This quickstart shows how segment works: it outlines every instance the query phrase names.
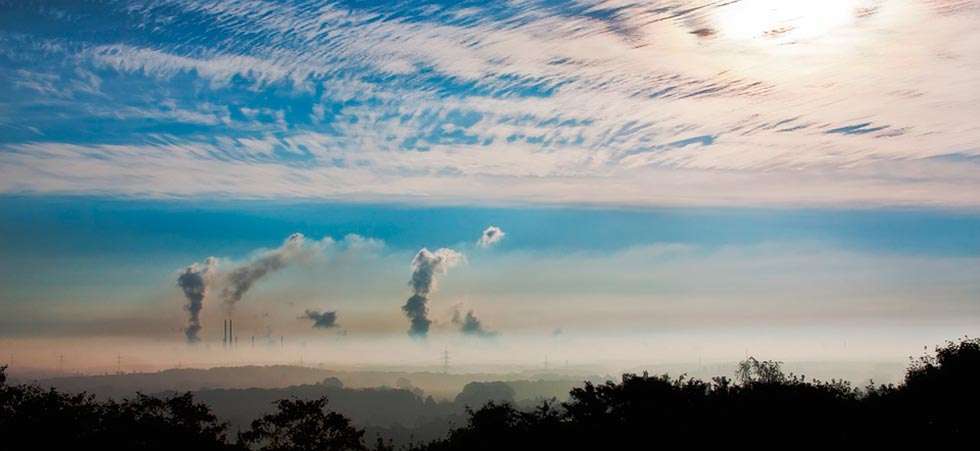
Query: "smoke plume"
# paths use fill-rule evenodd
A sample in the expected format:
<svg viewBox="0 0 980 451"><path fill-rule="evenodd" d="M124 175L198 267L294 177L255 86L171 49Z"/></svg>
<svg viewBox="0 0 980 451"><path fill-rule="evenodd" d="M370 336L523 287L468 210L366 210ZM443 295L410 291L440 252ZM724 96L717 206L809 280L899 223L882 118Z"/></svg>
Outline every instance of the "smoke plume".
<svg viewBox="0 0 980 451"><path fill-rule="evenodd" d="M288 237L280 247L265 251L248 261L230 271L226 277L226 285L222 291L222 298L227 308L232 309L252 287L256 282L271 273L281 270L293 262L302 259L311 257L320 250L320 242L309 244L302 234L294 233Z"/></svg>
<svg viewBox="0 0 980 451"><path fill-rule="evenodd" d="M504 237L506 235L504 231L498 227L494 226L490 226L485 229L476 244L481 248L485 249L490 247L501 241Z"/></svg>
<svg viewBox="0 0 980 451"><path fill-rule="evenodd" d="M300 319L308 319L313 321L313 328L319 328L326 329L338 326L337 321L337 316L336 311L326 311L322 312L317 310L306 310L304 314Z"/></svg>
<svg viewBox="0 0 980 451"><path fill-rule="evenodd" d="M218 258L210 257L203 263L195 263L185 268L178 277L177 284L182 289L187 301L185 308L189 313L189 318L185 333L189 342L196 342L200 340L199 333L202 328L200 321L200 315L207 292L217 287L221 288L221 298L225 307L230 311L259 280L294 263L301 262L308 262L319 256L328 257L332 255L338 258L348 258L365 253L375 252L383 246L383 242L354 235L348 235L339 243L327 236L320 240L309 240L298 232L288 236L281 246L273 249L261 251L248 260L229 269L218 269ZM313 319L308 311L306 317L315 321L314 327L332 327L336 320L336 312L312 312L321 315Z"/></svg>
<svg viewBox="0 0 980 451"><path fill-rule="evenodd" d="M482 337L492 337L497 335L497 332L489 331L485 329L482 323L475 315L473 310L469 310L464 316L460 314L460 310L457 308L454 312L452 320L453 323L459 326L460 331L464 334Z"/></svg>
<svg viewBox="0 0 980 451"><path fill-rule="evenodd" d="M421 295L415 294L408 299L402 309L410 321L410 327L408 333L414 336L426 336L432 322L428 318L427 298Z"/></svg>
<svg viewBox="0 0 980 451"><path fill-rule="evenodd" d="M413 272L409 284L413 290L413 294L406 302L402 309L411 322L409 334L415 336L423 337L427 335L431 322L428 318L428 297L437 287L437 276L444 275L451 268L464 261L464 256L455 250L444 248L432 252L423 247L414 257L411 264Z"/></svg>
<svg viewBox="0 0 980 451"><path fill-rule="evenodd" d="M185 307L189 315L188 324L185 330L185 334L188 342L193 343L200 341L199 333L202 328L200 321L200 313L203 307L203 302L207 292L207 288L217 262L214 257L209 257L203 264L195 263L189 266L178 276L177 283L182 290L187 300Z"/></svg>

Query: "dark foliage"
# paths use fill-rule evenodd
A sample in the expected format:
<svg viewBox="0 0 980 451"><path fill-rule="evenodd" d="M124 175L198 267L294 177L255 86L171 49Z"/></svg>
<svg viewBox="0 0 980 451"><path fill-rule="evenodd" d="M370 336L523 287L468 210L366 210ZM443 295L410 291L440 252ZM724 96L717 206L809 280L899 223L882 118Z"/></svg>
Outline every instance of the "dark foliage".
<svg viewBox="0 0 980 451"><path fill-rule="evenodd" d="M119 402L96 402L92 396L84 394L70 395L29 385L10 386L6 384L3 367L0 372L0 443L4 449L127 449L160 450L186 449L205 450L229 449L225 434L226 426L219 422L207 406L195 403L189 393L161 399L142 395Z"/></svg>
<svg viewBox="0 0 980 451"><path fill-rule="evenodd" d="M457 395L454 402L458 405L466 407L479 407L491 402L502 402L513 403L515 399L515 391L507 383L501 382L470 382L464 386L463 390Z"/></svg>
<svg viewBox="0 0 980 451"><path fill-rule="evenodd" d="M927 355L913 361L906 375L904 383L897 389L885 390L877 398L879 414L886 415L893 426L903 431L915 431L919 434L941 440L951 437L973 436L975 440L980 429L980 339L965 339L958 342L949 342L935 349L934 355Z"/></svg>
<svg viewBox="0 0 980 451"><path fill-rule="evenodd" d="M327 398L323 397L315 400L281 400L277 402L278 411L253 421L250 430L240 435L240 442L248 446L269 451L344 451L365 450L363 439L364 432L351 426L348 418L334 412L325 412Z"/></svg>
<svg viewBox="0 0 980 451"><path fill-rule="evenodd" d="M782 372L780 362L748 359L736 368L737 383L721 376L709 382L681 377L625 374L620 382L590 383L572 390L567 403L545 402L530 411L515 408L510 402L490 402L475 410L468 408L468 421L443 439L414 447L420 451L526 449L628 449L670 445L731 446L735 444L802 447L940 447L974 441L980 418L980 340L965 339L938 347L933 354L914 360L901 386L872 385L859 390L842 381L821 382ZM158 449L365 450L363 431L352 426L348 418L326 410L327 398L279 400L277 411L252 422L251 429L238 435L238 443L230 444L226 436L226 428L204 404L196 403L189 393L161 399L142 395L121 401L97 402L89 395L69 395L29 385L7 385L4 369L0 367L0 449ZM467 400L508 398L499 386L478 383L465 392ZM378 439L375 450L392 449L391 443Z"/></svg>
<svg viewBox="0 0 980 451"><path fill-rule="evenodd" d="M511 405L491 403L470 413L469 422L443 440L416 447L418 451L524 449L630 449L672 445L729 447L741 443L748 445L804 447L855 446L936 446L974 440L980 418L980 340L966 339L937 348L935 354L914 361L901 387L871 385L859 391L843 381L807 381L805 377L782 373L780 362L748 359L736 368L737 384L724 377L707 382L679 377L624 374L620 383L590 384L572 390L570 400L559 405L545 403L532 412L520 411Z"/></svg>

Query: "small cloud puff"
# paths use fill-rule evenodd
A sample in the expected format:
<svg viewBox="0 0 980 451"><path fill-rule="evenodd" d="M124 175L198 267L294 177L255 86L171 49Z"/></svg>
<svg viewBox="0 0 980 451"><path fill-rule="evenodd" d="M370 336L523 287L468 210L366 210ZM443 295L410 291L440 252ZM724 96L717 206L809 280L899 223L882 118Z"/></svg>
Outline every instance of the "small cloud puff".
<svg viewBox="0 0 980 451"><path fill-rule="evenodd" d="M483 232L476 244L481 248L485 249L490 247L501 241L504 237L506 235L504 231L498 227L494 226L488 226Z"/></svg>

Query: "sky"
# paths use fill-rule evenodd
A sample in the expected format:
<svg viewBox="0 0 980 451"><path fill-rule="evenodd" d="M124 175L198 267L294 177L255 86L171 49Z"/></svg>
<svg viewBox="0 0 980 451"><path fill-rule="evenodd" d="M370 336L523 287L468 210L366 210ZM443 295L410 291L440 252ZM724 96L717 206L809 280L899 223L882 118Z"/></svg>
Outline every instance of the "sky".
<svg viewBox="0 0 980 451"><path fill-rule="evenodd" d="M539 361L543 355L581 362L614 361L624 365L664 360L737 359L749 353L788 359L901 359L925 346L976 332L980 323L980 43L980 2L959 0L716 1L286 2L240 1L0 1L0 351L38 366L53 365L56 350L72 346L93 361L113 362L124 345L155 346L154 363L219 360L223 318L236 317L240 339L290 337L290 349L350 363L425 362L450 345L473 363ZM189 345L189 299L177 280L194 263L202 289L199 342ZM427 297L429 336L410 335L404 306L413 293ZM224 292L248 279L242 299L230 303ZM491 244L480 237L491 225L500 229ZM315 329L312 313L335 313Z"/></svg>

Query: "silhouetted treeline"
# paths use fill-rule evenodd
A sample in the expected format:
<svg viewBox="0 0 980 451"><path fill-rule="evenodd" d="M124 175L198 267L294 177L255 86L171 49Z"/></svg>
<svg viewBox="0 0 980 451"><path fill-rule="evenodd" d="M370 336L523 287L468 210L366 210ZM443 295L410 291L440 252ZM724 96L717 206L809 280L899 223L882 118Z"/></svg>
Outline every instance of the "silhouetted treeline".
<svg viewBox="0 0 980 451"><path fill-rule="evenodd" d="M206 405L195 402L189 393L165 398L158 398L140 395L120 402L112 401L99 402L90 394L65 394L52 389L44 389L31 385L6 385L5 366L0 371L0 449L20 450L35 449L137 449L156 450L193 449L210 450L229 449L225 425L221 424Z"/></svg>
<svg viewBox="0 0 980 451"><path fill-rule="evenodd" d="M966 339L937 348L934 354L913 361L901 385L869 385L860 389L842 381L822 382L783 372L779 362L748 359L736 368L734 380L719 376L708 382L690 378L625 374L620 382L588 383L572 390L567 402L548 401L531 410L522 410L509 403L490 403L469 412L465 425L450 432L446 438L411 447L419 451L524 449L628 449L670 445L796 447L869 445L874 446L934 446L975 441L980 421L980 339ZM363 431L353 426L348 418L329 411L327 398L278 400L275 411L252 422L250 428L232 437L207 406L194 401L190 394L161 398L138 396L130 400L100 402L88 395L69 395L28 385L8 385L0 370L0 447L7 449L165 449L367 450ZM497 398L509 388L490 384L478 387L478 392ZM373 447L386 450L390 444L379 440Z"/></svg>
<svg viewBox="0 0 980 451"><path fill-rule="evenodd" d="M639 449L665 445L735 447L813 447L869 445L877 448L889 444L903 449L914 444L931 446L975 442L980 428L980 340L966 339L937 348L934 355L914 360L900 386L870 384L860 390L843 381L821 382L782 372L779 362L750 359L737 366L736 382L720 376L709 382L693 379L626 374L619 383L590 384L572 390L568 402L546 403L531 411L521 411L508 404L489 404L471 413L468 423L444 439L413 448L419 451L526 449Z"/></svg>

